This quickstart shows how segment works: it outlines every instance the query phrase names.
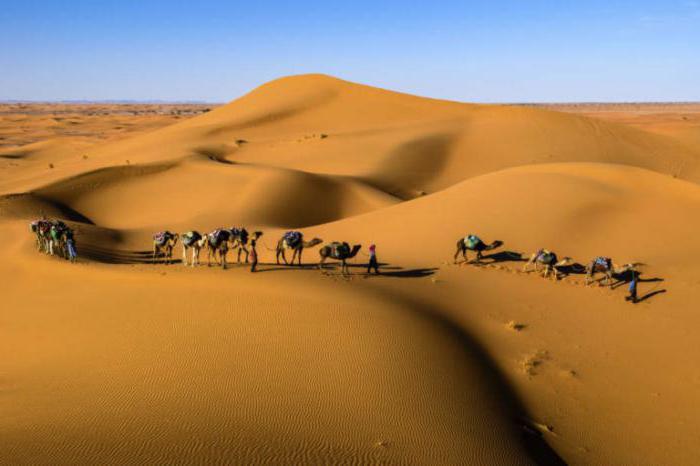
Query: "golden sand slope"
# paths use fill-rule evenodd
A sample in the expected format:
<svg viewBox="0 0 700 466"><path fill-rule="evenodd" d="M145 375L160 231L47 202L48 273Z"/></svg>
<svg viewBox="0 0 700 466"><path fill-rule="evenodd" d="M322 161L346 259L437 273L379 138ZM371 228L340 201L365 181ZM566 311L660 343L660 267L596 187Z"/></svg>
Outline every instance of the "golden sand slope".
<svg viewBox="0 0 700 466"><path fill-rule="evenodd" d="M0 236L9 239L0 271L7 286L0 318L6 331L0 349L7 356L0 364L0 464L143 462L502 464L690 464L700 453L696 444L700 352L692 335L700 273L700 248L691 240L698 231L700 146L673 137L579 116L532 108L470 105L407 96L312 74L275 81L209 113L143 135L87 147L88 158L71 158L49 170L25 157L15 158L0 180ZM151 233L166 228L179 231L241 225L266 231L259 248L262 274L251 274L243 266L227 270L146 264ZM303 228L306 235L377 246L385 275L366 278L357 267L349 280L310 268L276 266L269 248L287 228ZM604 254L621 263L644 262L639 305L624 303L625 289L586 288L576 273L557 283L522 273L520 257L544 246L582 263ZM67 219L77 229L81 263L74 266L36 253L25 222L43 213ZM469 232L506 242L482 267L452 265L455 241ZM316 262L317 251L305 251L304 262ZM351 262L366 262L363 252Z"/></svg>

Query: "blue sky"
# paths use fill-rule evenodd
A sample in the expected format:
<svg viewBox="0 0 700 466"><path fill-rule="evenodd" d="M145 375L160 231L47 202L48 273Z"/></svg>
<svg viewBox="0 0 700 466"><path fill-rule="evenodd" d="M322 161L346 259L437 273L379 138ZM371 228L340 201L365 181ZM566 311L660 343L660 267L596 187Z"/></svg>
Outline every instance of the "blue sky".
<svg viewBox="0 0 700 466"><path fill-rule="evenodd" d="M464 101L497 102L596 101L700 101L700 0L638 1L444 1L422 2L398 1L245 1L58 1L3 0L0 10L0 99L142 99L228 101L267 81L284 75L319 72L350 80L421 95Z"/></svg>

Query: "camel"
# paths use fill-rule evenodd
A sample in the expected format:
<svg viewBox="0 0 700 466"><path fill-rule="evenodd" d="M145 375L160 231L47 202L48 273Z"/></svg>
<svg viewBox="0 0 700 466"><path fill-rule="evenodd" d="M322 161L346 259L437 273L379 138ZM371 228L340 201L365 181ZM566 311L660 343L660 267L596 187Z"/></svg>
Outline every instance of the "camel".
<svg viewBox="0 0 700 466"><path fill-rule="evenodd" d="M153 263L155 263L157 255L161 254L166 257L166 264L170 264L172 260L172 253L179 237L178 233L174 233L167 231L157 233L153 237Z"/></svg>
<svg viewBox="0 0 700 466"><path fill-rule="evenodd" d="M199 259L201 249L207 245L207 237L202 235L196 231L189 231L182 234L182 245L183 265L188 267L187 250L192 249L191 258L191 266L194 267L200 264Z"/></svg>
<svg viewBox="0 0 700 466"><path fill-rule="evenodd" d="M623 274L631 270L635 270L639 264L631 263L620 266L616 266L610 257L596 257L586 268L586 280L585 284L588 285L594 281L595 274L600 272L604 274L604 278L601 283L609 284L612 288L613 275Z"/></svg>
<svg viewBox="0 0 700 466"><path fill-rule="evenodd" d="M237 250L237 262L240 263L241 253L244 252L245 254L245 263L249 263L249 252L246 246L249 241L249 234L247 230L243 228L232 227L229 231L231 232L231 244L232 242L231 250ZM253 233L253 239L257 240L263 234L260 230Z"/></svg>
<svg viewBox="0 0 700 466"><path fill-rule="evenodd" d="M475 235L470 234L465 237L458 240L457 245L457 249L454 255L454 260L457 264L457 256L461 253L465 262L469 262L467 255L468 250L476 252L476 263L480 262L482 258L482 252L495 249L503 245L503 242L496 240L489 244L488 245Z"/></svg>
<svg viewBox="0 0 700 466"><path fill-rule="evenodd" d="M321 247L319 251L320 256L319 269L323 269L324 262L329 258L339 260L341 261L341 273L346 276L348 269L347 260L355 257L361 248L361 245L355 245L351 247L347 242L332 242Z"/></svg>
<svg viewBox="0 0 700 466"><path fill-rule="evenodd" d="M215 261L221 265L223 269L226 269L227 264L226 260L226 256L228 252L230 243L233 238L233 236L230 230L220 228L213 231L206 236L207 240L206 242L207 248L208 266L211 266L211 259L213 255ZM217 261L217 254L218 252L220 261Z"/></svg>
<svg viewBox="0 0 700 466"><path fill-rule="evenodd" d="M560 261L559 262L556 253L541 248L540 250L532 254L526 264L524 265L523 270L525 273L534 263L535 272L537 272L540 264L544 265L543 277L547 278L551 272L555 272L553 274L554 281L558 279L558 268L568 265L573 260L567 256Z"/></svg>
<svg viewBox="0 0 700 466"><path fill-rule="evenodd" d="M36 238L37 251L48 253L49 251L49 239L51 224L49 221L44 218L34 221L30 225L30 230L35 234Z"/></svg>
<svg viewBox="0 0 700 466"><path fill-rule="evenodd" d="M293 250L293 255L290 263L293 264L296 257L298 257L298 264L301 265L302 252L306 248L310 248L322 243L322 239L318 238L314 238L309 241L304 241L302 232L290 231L284 234L282 238L278 241L276 249L276 260L278 265L279 261L280 255L286 264L289 265L286 258L285 252L288 248Z"/></svg>
<svg viewBox="0 0 700 466"><path fill-rule="evenodd" d="M63 222L59 220L50 221L50 227L48 233L48 251L51 256L57 254L64 258L68 259L66 244L67 234L70 230L68 226ZM70 236L72 237L72 231Z"/></svg>

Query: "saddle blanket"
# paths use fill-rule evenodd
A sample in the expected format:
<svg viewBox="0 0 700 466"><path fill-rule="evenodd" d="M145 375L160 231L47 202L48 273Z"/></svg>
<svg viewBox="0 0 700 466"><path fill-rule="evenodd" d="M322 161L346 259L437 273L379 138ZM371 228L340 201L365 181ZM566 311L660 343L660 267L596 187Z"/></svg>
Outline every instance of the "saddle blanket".
<svg viewBox="0 0 700 466"><path fill-rule="evenodd" d="M470 234L466 236L464 240L467 247L467 248L472 249L482 242L480 238L475 235Z"/></svg>
<svg viewBox="0 0 700 466"><path fill-rule="evenodd" d="M284 240L287 244L290 247L294 247L300 243L302 236L300 232L296 231L289 231L284 234Z"/></svg>

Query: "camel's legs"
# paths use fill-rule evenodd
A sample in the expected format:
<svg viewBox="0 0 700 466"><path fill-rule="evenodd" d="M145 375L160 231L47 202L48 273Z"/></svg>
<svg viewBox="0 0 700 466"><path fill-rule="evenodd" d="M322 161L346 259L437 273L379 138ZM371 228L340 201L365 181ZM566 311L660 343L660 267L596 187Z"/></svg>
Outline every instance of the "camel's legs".
<svg viewBox="0 0 700 466"><path fill-rule="evenodd" d="M464 250L462 247L458 246L455 253L453 257L455 265L457 263L457 259L460 253L461 252L464 258Z"/></svg>
<svg viewBox="0 0 700 466"><path fill-rule="evenodd" d="M154 244L153 248L153 252L152 261L154 265L156 261L157 248L158 249L157 245L155 244Z"/></svg>
<svg viewBox="0 0 700 466"><path fill-rule="evenodd" d="M228 251L226 250L228 249L223 249L219 251L221 252L220 253L222 269L226 269L227 267L226 256Z"/></svg>
<svg viewBox="0 0 700 466"><path fill-rule="evenodd" d="M325 262L326 258L326 256L321 256L318 266L320 270L323 270L323 266Z"/></svg>
<svg viewBox="0 0 700 466"><path fill-rule="evenodd" d="M298 249L298 263L301 267L302 263L302 255L303 247Z"/></svg>
<svg viewBox="0 0 700 466"><path fill-rule="evenodd" d="M187 249L185 245L183 243L182 254L183 260L183 264L185 267L188 266L187 253Z"/></svg>
<svg viewBox="0 0 700 466"><path fill-rule="evenodd" d="M244 252L245 254L245 263L247 264L249 261L249 252L247 248L243 245L240 245L238 252L238 261L240 264L240 260L241 252Z"/></svg>

